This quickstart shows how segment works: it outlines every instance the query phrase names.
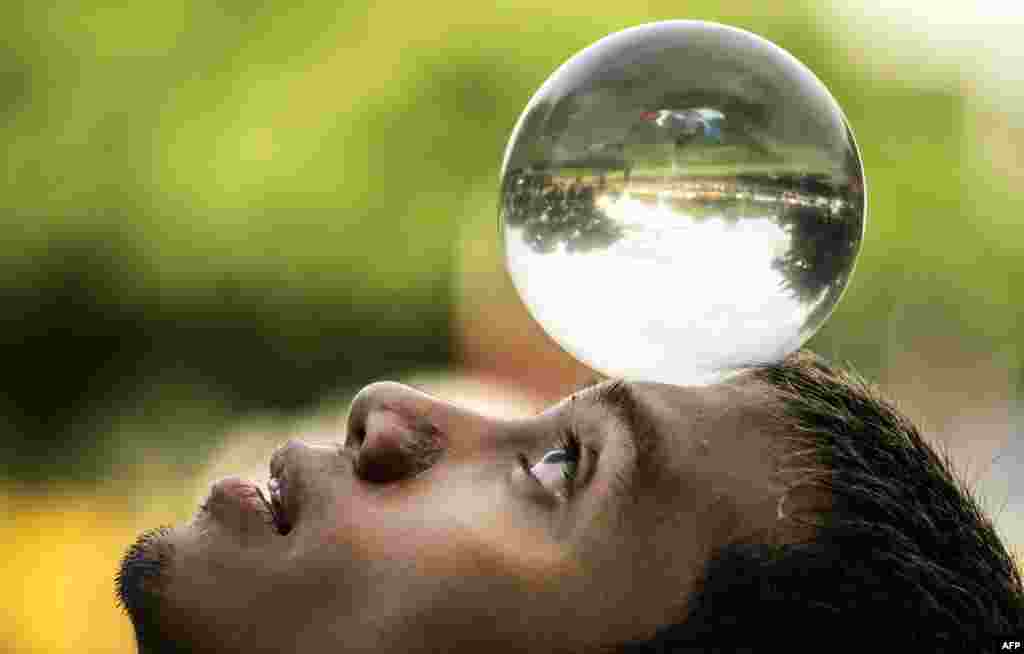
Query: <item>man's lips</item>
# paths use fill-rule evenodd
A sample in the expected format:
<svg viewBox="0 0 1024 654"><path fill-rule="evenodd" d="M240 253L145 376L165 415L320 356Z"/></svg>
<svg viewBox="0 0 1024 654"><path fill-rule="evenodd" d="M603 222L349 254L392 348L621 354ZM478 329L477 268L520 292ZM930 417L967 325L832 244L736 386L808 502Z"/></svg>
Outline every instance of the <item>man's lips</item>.
<svg viewBox="0 0 1024 654"><path fill-rule="evenodd" d="M208 497L201 507L203 512L210 514L216 521L234 529L251 530L260 522L271 525L276 533L284 535L290 532L293 523L284 486L279 480L272 478L268 484L269 492L266 496L262 489L251 481L232 476L221 479L212 484Z"/></svg>
<svg viewBox="0 0 1024 654"><path fill-rule="evenodd" d="M270 479L268 483L269 505L272 511L278 533L285 535L292 531L298 521L302 519L301 513L308 505L308 499L313 476L309 462L309 457L312 450L310 446L298 439L291 439L274 452L269 462Z"/></svg>
<svg viewBox="0 0 1024 654"><path fill-rule="evenodd" d="M257 529L262 530L265 524L273 523L273 514L267 505L260 489L253 482L234 476L219 479L211 485L209 495L201 507L202 513L207 514L219 523L223 524L237 531L252 532Z"/></svg>
<svg viewBox="0 0 1024 654"><path fill-rule="evenodd" d="M222 479L212 485L209 498L203 507L217 522L250 531L256 513L263 523L271 525L275 534L287 535L295 530L296 526L303 518L303 512L309 508L311 499L319 492L311 484L322 479L317 478L318 468L311 457L336 456L354 466L354 460L351 454L334 446L310 446L293 438L275 451L270 460L270 477L265 490L252 482L236 477Z"/></svg>
<svg viewBox="0 0 1024 654"><path fill-rule="evenodd" d="M285 492L286 486L284 481L273 476L268 480L269 503L260 492L260 496L271 513L274 523L274 525L279 534L286 535L291 531L293 523L292 517L293 513L288 510L287 496Z"/></svg>

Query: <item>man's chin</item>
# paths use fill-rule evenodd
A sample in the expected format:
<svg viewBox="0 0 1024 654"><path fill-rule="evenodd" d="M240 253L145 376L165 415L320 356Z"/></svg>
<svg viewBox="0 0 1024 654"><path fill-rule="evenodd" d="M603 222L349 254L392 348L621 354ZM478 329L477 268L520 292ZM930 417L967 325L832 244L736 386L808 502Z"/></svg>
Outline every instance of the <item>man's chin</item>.
<svg viewBox="0 0 1024 654"><path fill-rule="evenodd" d="M167 526L144 531L127 550L121 561L115 580L115 588L119 603L128 614L133 625L140 654L162 654L172 652L194 651L195 649L168 637L165 621L171 613L167 600L176 551L173 541L174 530Z"/></svg>
<svg viewBox="0 0 1024 654"><path fill-rule="evenodd" d="M144 531L125 552L115 578L117 599L132 621L140 653L161 654L168 652L223 652L231 649L218 642L224 635L234 633L245 624L244 617L258 614L249 606L274 586L272 577L285 557L289 538L279 535L259 505L252 501L245 486L224 484L219 490L215 489L190 521L175 527L161 527ZM234 616L231 624L218 624L218 616Z"/></svg>
<svg viewBox="0 0 1024 654"><path fill-rule="evenodd" d="M115 580L115 588L119 603L135 621L135 616L152 606L165 591L169 567L174 554L173 547L167 539L172 530L168 527L160 527L143 532L127 550L122 558Z"/></svg>

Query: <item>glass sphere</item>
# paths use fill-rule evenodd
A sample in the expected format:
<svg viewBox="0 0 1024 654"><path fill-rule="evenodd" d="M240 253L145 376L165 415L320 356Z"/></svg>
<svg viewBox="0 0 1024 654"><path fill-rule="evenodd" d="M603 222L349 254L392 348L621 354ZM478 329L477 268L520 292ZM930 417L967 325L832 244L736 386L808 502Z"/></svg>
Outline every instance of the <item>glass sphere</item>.
<svg viewBox="0 0 1024 654"><path fill-rule="evenodd" d="M801 346L823 324L843 293L852 272L863 235L866 200L861 161L852 134L839 107L824 85L793 56L759 36L723 25L697 21L670 21L643 25L612 34L575 55L552 74L528 103L513 131L502 165L499 223L507 270L529 312L556 342L582 362L608 376L678 384L711 384L746 366L777 361Z"/></svg>

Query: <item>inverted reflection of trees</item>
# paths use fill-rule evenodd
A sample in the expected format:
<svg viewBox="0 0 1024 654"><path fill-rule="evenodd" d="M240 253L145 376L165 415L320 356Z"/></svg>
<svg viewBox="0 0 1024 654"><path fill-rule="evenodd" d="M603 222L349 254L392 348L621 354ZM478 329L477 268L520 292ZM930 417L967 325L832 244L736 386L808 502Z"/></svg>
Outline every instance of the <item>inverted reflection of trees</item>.
<svg viewBox="0 0 1024 654"><path fill-rule="evenodd" d="M623 237L623 229L596 204L596 187L578 180L569 182L556 181L551 175L514 172L506 177L502 197L502 215L507 226L522 228L522 237L530 248L539 253L552 252L562 243L566 252L584 252L606 248Z"/></svg>
<svg viewBox="0 0 1024 654"><path fill-rule="evenodd" d="M562 245L565 252L586 252L609 247L624 236L624 228L600 207L627 192L633 201L663 207L697 222L719 217L732 225L746 219L762 219L770 215L791 237L791 247L773 262L773 268L783 276L786 289L802 304L814 304L844 288L861 240L863 197L859 186L836 185L824 174L759 176L743 175L726 178L690 178L668 185L653 179L638 178L609 182L606 174L570 176L519 170L506 175L502 198L502 216L507 226L520 228L523 241L537 253L548 253Z"/></svg>
<svg viewBox="0 0 1024 654"><path fill-rule="evenodd" d="M854 260L859 250L863 225L859 199L855 199L835 212L815 206L789 206L779 214L778 222L791 236L791 244L786 253L773 261L773 268L783 276L785 288L802 304L815 305L807 321L816 323L822 312L828 312L845 286L853 267Z"/></svg>

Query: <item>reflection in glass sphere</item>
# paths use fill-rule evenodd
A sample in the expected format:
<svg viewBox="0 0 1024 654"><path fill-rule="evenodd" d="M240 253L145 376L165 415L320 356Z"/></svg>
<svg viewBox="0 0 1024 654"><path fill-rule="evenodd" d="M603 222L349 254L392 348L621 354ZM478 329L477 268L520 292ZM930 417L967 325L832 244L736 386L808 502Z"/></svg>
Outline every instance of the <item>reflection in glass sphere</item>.
<svg viewBox="0 0 1024 654"><path fill-rule="evenodd" d="M864 178L854 139L834 98L806 67L772 43L742 30L700 21L672 21L639 26L608 36L569 59L541 86L520 117L507 148L502 168L500 225L508 271L527 308L549 335L576 358L606 375L679 384L714 383L744 365L777 361L798 348L820 327L840 298L853 269L863 233L865 209Z"/></svg>

